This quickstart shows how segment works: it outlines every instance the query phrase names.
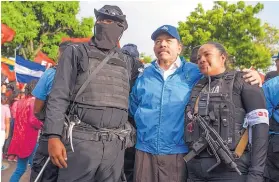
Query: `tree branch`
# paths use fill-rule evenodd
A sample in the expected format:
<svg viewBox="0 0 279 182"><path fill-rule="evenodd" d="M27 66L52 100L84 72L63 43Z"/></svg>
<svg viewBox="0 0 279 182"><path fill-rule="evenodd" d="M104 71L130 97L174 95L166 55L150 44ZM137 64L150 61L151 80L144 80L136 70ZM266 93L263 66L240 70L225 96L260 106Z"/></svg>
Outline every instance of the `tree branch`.
<svg viewBox="0 0 279 182"><path fill-rule="evenodd" d="M27 59L26 53L24 49L25 48L22 48L20 49L23 55L24 59Z"/></svg>
<svg viewBox="0 0 279 182"><path fill-rule="evenodd" d="M34 49L33 40L30 40L30 47L32 52L34 52Z"/></svg>
<svg viewBox="0 0 279 182"><path fill-rule="evenodd" d="M59 31L68 30L72 29L68 27L62 28L61 27L57 29L53 32L50 32L48 31L42 34L43 35L54 35L58 33Z"/></svg>
<svg viewBox="0 0 279 182"><path fill-rule="evenodd" d="M32 58L35 57L42 48L44 45L43 43L40 43L39 47L33 52L32 57Z"/></svg>

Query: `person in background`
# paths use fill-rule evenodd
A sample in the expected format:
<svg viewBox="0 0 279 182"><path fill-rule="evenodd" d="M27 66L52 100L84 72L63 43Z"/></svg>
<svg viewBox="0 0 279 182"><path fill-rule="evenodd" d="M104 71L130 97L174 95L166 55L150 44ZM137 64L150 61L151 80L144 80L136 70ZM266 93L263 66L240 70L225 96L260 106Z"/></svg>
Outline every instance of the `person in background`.
<svg viewBox="0 0 279 182"><path fill-rule="evenodd" d="M132 182L133 180L134 167L135 157L135 147L130 147L132 148L128 148L125 150L124 163L124 171L126 178L127 182ZM138 60L138 64L140 64L142 68L143 67L142 63L139 60L139 52L136 45L134 44L127 44L123 46L121 50L123 53L133 57L134 58ZM135 123L133 119L134 118L128 117L129 122L133 124L134 128L135 127ZM132 81L131 85L133 85L136 78L133 78Z"/></svg>
<svg viewBox="0 0 279 182"><path fill-rule="evenodd" d="M20 99L20 97L19 90L15 90L13 95L14 99L13 97L10 107L11 114L10 131L9 136L5 143L5 149L6 153L8 153L8 149L11 141L12 139L13 134L14 126L16 115L17 106L18 102ZM14 155L8 155L8 161L12 161L17 162L16 156Z"/></svg>
<svg viewBox="0 0 279 182"><path fill-rule="evenodd" d="M5 169L4 168L4 166L2 166L2 149L4 145L5 140L8 138L10 129L10 121L11 115L9 106L8 103L7 105L8 101L7 97L3 94L1 94L1 122L0 139L0 162L1 170ZM1 176L1 172L0 170L0 174Z"/></svg>
<svg viewBox="0 0 279 182"><path fill-rule="evenodd" d="M190 57L190 62L195 63L193 64L197 64L198 61L197 58L198 51L201 46L199 45L200 46L195 46L192 50Z"/></svg>
<svg viewBox="0 0 279 182"><path fill-rule="evenodd" d="M39 120L44 121L46 104L50 91L51 91L54 78L56 71L56 66L55 66L48 68L41 77L38 82L36 86L32 92L32 94L35 98L34 109L34 114ZM39 138L39 145L34 157L33 162L33 164L31 170L30 181L33 182L36 178L41 170L47 159L49 157L48 152L48 137L41 133L41 135ZM55 182L57 181L58 173L59 168L56 166L51 162L49 162L44 171L38 182L40 181L45 182ZM71 42L64 42L59 45L59 53L58 60L66 48L67 46L71 44Z"/></svg>
<svg viewBox="0 0 279 182"><path fill-rule="evenodd" d="M265 82L269 80L270 79L275 78L273 77L279 76L279 52L278 55L272 58L275 58L276 68L278 70L274 71L271 71L266 74L265 78Z"/></svg>
<svg viewBox="0 0 279 182"><path fill-rule="evenodd" d="M34 105L35 98L30 94L36 85L36 81L32 81L25 87L26 97L18 101L16 113L16 122L14 126L14 133L9 149L8 153L11 154L17 155L17 166L15 170L10 179L10 182L18 182L26 170L28 164L32 163L32 158L37 146L37 142L38 132L42 126L42 122L35 118L33 113Z"/></svg>
<svg viewBox="0 0 279 182"><path fill-rule="evenodd" d="M266 178L266 182L278 182L279 180L279 76L277 76L273 78L264 83L263 88L266 100L268 112L269 112L269 120L270 124L269 131L269 145L267 154L267 158L265 171L264 176Z"/></svg>

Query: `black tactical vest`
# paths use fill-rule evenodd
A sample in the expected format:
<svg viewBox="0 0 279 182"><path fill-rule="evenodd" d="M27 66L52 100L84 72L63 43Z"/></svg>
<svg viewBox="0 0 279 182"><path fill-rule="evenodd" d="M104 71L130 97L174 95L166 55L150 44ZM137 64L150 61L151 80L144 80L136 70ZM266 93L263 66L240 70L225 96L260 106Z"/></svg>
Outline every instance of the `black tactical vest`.
<svg viewBox="0 0 279 182"><path fill-rule="evenodd" d="M95 78L91 81L85 89L76 100L76 103L87 104L85 105L96 106L112 107L122 109L128 109L129 85L129 80L128 65L127 60L124 59L124 55L119 51L115 48L115 53L113 57L109 60L97 74ZM74 98L79 89L82 85L87 79L90 74L107 55L96 48L89 48L85 43L84 45L89 61L89 68L84 71L78 73L77 79L73 94L71 98ZM94 65L92 69L88 69L93 65Z"/></svg>
<svg viewBox="0 0 279 182"><path fill-rule="evenodd" d="M209 124L211 126L218 132L224 141L228 143L228 147L233 151L241 138L241 132L243 128L244 118L246 114L244 108L239 108L234 105L232 96L233 94L233 87L236 74L235 70L224 74L224 76L218 80L218 82L210 92L209 94L208 115L210 119ZM198 110L198 114L203 115L208 95L205 91L208 82L207 77L199 81L194 88L191 94L189 103L186 108L185 119L185 142L191 146L192 143L202 136L203 130L192 120L192 116L194 113L194 109L196 101L199 96Z"/></svg>

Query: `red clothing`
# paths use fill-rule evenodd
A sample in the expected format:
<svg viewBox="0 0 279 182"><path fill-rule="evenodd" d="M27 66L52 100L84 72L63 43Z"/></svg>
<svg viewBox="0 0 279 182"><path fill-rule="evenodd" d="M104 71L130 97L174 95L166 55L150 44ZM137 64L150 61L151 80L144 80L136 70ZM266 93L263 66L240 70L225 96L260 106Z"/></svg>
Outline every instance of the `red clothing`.
<svg viewBox="0 0 279 182"><path fill-rule="evenodd" d="M40 130L42 126L42 122L35 118L34 114L33 113L35 97L29 97L29 98L25 98L18 101L17 106L15 117L15 120L13 136L11 142L8 152L8 154L11 154L16 155L20 158L24 158L29 157L32 153L35 147L37 140L39 128Z"/></svg>
<svg viewBox="0 0 279 182"><path fill-rule="evenodd" d="M18 101L19 100L15 101L11 107L11 113L14 120L16 116L17 105L18 103Z"/></svg>

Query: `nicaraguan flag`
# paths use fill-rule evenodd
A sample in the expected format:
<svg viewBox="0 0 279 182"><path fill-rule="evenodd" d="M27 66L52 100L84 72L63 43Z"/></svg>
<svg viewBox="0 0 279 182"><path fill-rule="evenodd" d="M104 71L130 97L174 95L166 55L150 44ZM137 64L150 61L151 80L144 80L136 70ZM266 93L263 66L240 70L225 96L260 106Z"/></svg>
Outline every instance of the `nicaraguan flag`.
<svg viewBox="0 0 279 182"><path fill-rule="evenodd" d="M26 60L20 56L16 56L16 60L14 68L14 70L16 74L16 78L17 82L26 83L28 83L33 80L38 80L46 69L45 66L39 64L28 60Z"/></svg>

